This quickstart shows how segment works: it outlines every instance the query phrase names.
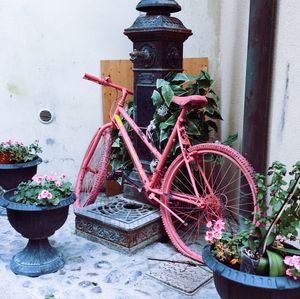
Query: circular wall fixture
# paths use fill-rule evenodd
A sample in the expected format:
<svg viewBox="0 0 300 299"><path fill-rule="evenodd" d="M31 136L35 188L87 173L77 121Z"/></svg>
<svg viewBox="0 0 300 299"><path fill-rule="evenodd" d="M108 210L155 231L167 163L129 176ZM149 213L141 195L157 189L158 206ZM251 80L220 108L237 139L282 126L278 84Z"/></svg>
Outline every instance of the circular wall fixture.
<svg viewBox="0 0 300 299"><path fill-rule="evenodd" d="M52 112L50 110L46 109L42 109L41 111L40 109L39 115L39 119L41 123L48 124L52 122L54 118L54 116Z"/></svg>

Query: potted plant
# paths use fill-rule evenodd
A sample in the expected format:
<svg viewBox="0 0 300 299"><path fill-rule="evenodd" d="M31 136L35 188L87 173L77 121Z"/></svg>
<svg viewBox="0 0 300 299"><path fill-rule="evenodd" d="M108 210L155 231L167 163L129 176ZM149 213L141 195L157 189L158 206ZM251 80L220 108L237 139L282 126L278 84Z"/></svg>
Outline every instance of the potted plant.
<svg viewBox="0 0 300 299"><path fill-rule="evenodd" d="M69 205L73 203L75 199L70 182L65 181L64 176L47 175L43 176L39 175L35 175L32 179L26 182L21 182L17 188L5 192L0 200L0 205L6 208L8 219L10 223L16 231L22 234L22 236L29 239L27 246L13 257L10 267L14 273L33 277L48 273L54 272L63 267L64 263L62 255L48 243L48 237L54 234L66 221L69 209Z"/></svg>
<svg viewBox="0 0 300 299"><path fill-rule="evenodd" d="M7 190L11 189L16 187L20 182L29 180L37 171L37 165L41 163L42 159L37 156L37 154L42 152L37 140L36 142L25 146L22 142L14 141L10 139L0 143L0 188Z"/></svg>
<svg viewBox="0 0 300 299"><path fill-rule="evenodd" d="M239 232L231 232L226 229L222 218L207 223L206 239L210 245L205 246L202 256L204 261L213 271L216 288L222 299L249 298L287 298L291 299L299 298L300 278L300 250L293 245L299 246L299 238L297 241L300 217L300 191L299 187L300 175L300 161L293 166L293 170L289 173L290 177L289 182L285 178L287 173L285 165L276 160L268 170L269 179L267 184L265 176L258 174L256 176L258 192L257 197L258 210L254 214L254 223L247 222L247 227Z"/></svg>

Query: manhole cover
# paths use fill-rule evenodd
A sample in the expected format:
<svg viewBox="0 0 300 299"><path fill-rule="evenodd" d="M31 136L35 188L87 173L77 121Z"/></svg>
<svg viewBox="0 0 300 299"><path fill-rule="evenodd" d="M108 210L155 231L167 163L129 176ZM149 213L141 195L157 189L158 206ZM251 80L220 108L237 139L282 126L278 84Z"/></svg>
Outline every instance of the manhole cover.
<svg viewBox="0 0 300 299"><path fill-rule="evenodd" d="M146 274L151 277L171 287L188 295L192 295L196 292L210 280L213 276L212 272L206 267L201 266L194 261L178 253L167 260L178 261L177 263L173 262L162 262L158 263L149 270ZM195 265L193 265L184 262L190 262Z"/></svg>

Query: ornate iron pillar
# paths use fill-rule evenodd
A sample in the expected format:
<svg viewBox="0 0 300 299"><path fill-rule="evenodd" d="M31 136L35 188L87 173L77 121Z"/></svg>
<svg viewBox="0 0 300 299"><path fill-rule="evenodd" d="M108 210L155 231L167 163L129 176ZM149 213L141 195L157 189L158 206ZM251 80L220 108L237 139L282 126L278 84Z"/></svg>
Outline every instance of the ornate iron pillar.
<svg viewBox="0 0 300 299"><path fill-rule="evenodd" d="M154 110L151 98L152 93L156 86L156 79L162 78L170 72L181 72L183 59L183 42L192 34L191 30L187 29L178 18L173 17L169 14L180 11L181 7L176 1L170 0L143 0L138 3L136 10L147 13L139 16L135 21L132 26L125 30L124 33L133 43L133 51L129 54L133 62L134 82L135 122L142 128L143 132L149 124L153 116ZM138 153L142 159L145 166L152 158L148 151L139 140L135 139L135 145ZM124 192L125 196L140 199L133 190L129 190L129 193L135 193L135 194L126 194L128 190L125 185Z"/></svg>

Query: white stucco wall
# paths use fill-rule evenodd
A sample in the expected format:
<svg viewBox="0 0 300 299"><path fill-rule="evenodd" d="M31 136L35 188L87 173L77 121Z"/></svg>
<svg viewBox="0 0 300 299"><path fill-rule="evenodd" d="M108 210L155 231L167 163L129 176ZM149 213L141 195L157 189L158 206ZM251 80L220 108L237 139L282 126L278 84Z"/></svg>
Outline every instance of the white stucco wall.
<svg viewBox="0 0 300 299"><path fill-rule="evenodd" d="M300 83L299 79L300 69L300 57L299 53L300 45L300 34L299 30L300 26L300 2L296 0L280 0L278 7L275 47L273 80L272 99L269 139L269 166L273 161L278 160L286 164L290 167L298 160L300 160L300 137L299 133L300 123L300 104L299 100L300 90Z"/></svg>
<svg viewBox="0 0 300 299"><path fill-rule="evenodd" d="M247 52L249 16L249 10L250 0L244 0L234 1L228 0L222 0L221 13L220 42L220 70L219 74L220 82L221 114L224 120L221 124L222 130L222 138L224 139L231 134L238 133L238 142L233 146L240 150L243 131L243 121L244 107L245 87Z"/></svg>
<svg viewBox="0 0 300 299"><path fill-rule="evenodd" d="M87 145L98 124L102 122L101 100L99 88L81 79L85 72L99 74L99 61L103 59L127 59L132 46L130 41L123 34L123 30L131 25L138 15L135 7L138 1L115 0L110 2L94 0L68 0L38 1L1 0L0 5L0 123L0 141L9 138L29 143L38 138L44 150L42 157L46 162L40 168L41 174L55 171L66 174L74 181ZM193 29L194 35L185 42L184 57L195 57L208 56L210 61L209 69L217 80L219 76L219 26L220 2L207 0L181 0L182 12L176 14L188 28ZM47 125L39 123L38 114L41 108L51 109L55 116L54 122Z"/></svg>
<svg viewBox="0 0 300 299"><path fill-rule="evenodd" d="M138 15L135 7L138 1L128 1L118 0L102 3L95 0L62 1L56 0L49 2L34 0L29 1L2 0L0 6L0 140L10 138L28 143L38 138L44 150L42 157L47 161L39 168L42 173L56 171L65 173L74 181L86 147L93 133L102 119L100 88L81 79L85 72L99 74L99 61L103 59L127 59L133 45L123 34L123 30L131 25ZM221 110L224 120L221 125L223 139L229 134L238 132L240 141L242 136L243 110L248 32L249 0L177 0L182 7L182 11L174 15L181 19L185 26L193 31L193 35L184 43L184 57L209 57L209 72L217 82L215 86L221 98ZM300 123L300 106L297 99L300 89L297 79L300 63L298 52L300 41L297 35L299 25L300 2L296 0L280 0L278 10L275 46L274 73L270 127L269 150L269 162L278 159L290 165L300 156L300 144L297 134ZM41 108L51 109L56 117L50 125L41 124L38 119L38 114Z"/></svg>

